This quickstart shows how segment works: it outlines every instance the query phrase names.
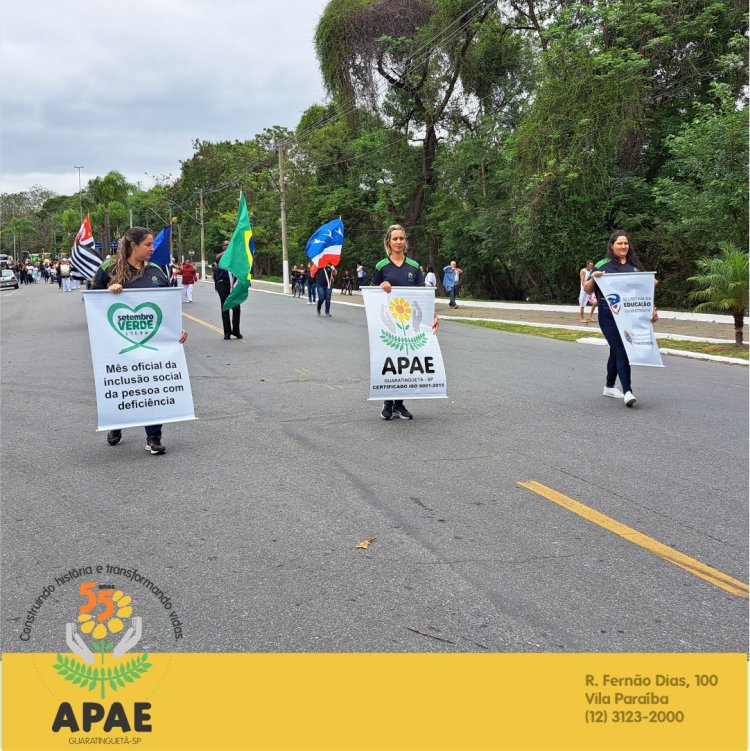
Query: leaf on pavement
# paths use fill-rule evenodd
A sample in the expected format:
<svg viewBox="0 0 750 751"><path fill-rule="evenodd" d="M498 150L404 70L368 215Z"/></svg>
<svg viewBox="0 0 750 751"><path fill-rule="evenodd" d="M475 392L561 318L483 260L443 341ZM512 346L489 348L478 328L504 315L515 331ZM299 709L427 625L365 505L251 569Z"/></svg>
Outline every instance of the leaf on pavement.
<svg viewBox="0 0 750 751"><path fill-rule="evenodd" d="M368 549L370 545L370 544L374 542L376 538L369 538L362 541L355 546L356 549Z"/></svg>

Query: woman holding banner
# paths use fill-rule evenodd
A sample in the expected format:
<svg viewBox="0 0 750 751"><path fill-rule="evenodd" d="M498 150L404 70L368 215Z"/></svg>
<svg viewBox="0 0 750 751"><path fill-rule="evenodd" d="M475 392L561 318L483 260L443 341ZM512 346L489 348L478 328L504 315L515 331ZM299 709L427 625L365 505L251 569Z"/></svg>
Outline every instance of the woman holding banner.
<svg viewBox="0 0 750 751"><path fill-rule="evenodd" d="M424 286L424 277L418 263L406 256L408 245L404 228L400 225L394 224L387 229L384 239L384 246L387 257L376 264L371 283L372 286L379 286L389 295L393 286ZM381 419L390 420L394 415L405 420L410 420L414 417L403 405L403 400L386 400L381 411ZM433 333L437 332L439 325L439 317L435 314L432 328Z"/></svg>
<svg viewBox="0 0 750 751"><path fill-rule="evenodd" d="M596 264L588 280L583 283L583 290L588 294L594 293L598 301L599 325L610 347L605 387L602 395L622 399L627 407L632 407L636 401L631 384L631 368L627 353L606 297L601 293L596 280L607 273L644 272L644 266L634 251L630 239L624 231L616 231L609 237L607 256ZM658 321L658 314L654 306L651 323ZM618 376L622 387L622 392L615 386Z"/></svg>
<svg viewBox="0 0 750 751"><path fill-rule="evenodd" d="M92 289L105 289L115 294L120 294L125 289L164 287L170 287L170 281L160 267L149 262L154 249L154 238L150 230L139 227L131 227L120 241L116 256L105 261L98 270L94 278ZM162 424L145 426L146 438L146 450L153 454L163 454L167 450L161 443ZM110 446L118 445L122 436L122 431L118 429L108 431L107 441ZM183 329L178 341L183 344L187 338L187 331Z"/></svg>

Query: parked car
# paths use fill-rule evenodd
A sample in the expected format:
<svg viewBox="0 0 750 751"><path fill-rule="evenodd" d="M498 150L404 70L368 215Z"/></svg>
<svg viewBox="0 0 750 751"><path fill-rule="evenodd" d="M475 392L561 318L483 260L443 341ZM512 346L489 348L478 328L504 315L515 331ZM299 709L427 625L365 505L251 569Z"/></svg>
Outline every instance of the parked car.
<svg viewBox="0 0 750 751"><path fill-rule="evenodd" d="M11 269L2 269L0 272L0 289L10 287L17 289L19 288L19 284L18 280L15 275Z"/></svg>

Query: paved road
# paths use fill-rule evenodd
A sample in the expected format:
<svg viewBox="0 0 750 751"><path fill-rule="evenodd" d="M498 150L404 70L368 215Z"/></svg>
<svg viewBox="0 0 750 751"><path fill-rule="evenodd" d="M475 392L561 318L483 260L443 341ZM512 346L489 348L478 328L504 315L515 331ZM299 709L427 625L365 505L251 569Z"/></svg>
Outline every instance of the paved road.
<svg viewBox="0 0 750 751"><path fill-rule="evenodd" d="M26 611L45 585L72 568L107 564L137 568L169 594L183 622L185 638L177 644L153 597L127 585L149 629L143 641L147 649L206 651L746 651L747 601L518 484L532 480L741 582L747 582L748 536L747 369L671 358L664 369L635 369L637 408L630 410L601 394L606 349L443 323L440 338L449 379L449 399L412 402L415 421L382 422L377 403L366 401L368 370L364 313L360 308L335 304L333 319L318 318L305 302L255 291L243 310L244 341L222 340L217 296L209 286L197 285L194 304L186 306L187 354L198 421L165 426L166 456L146 454L141 429L128 430L121 445L111 448L97 431L89 347L80 295L40 285L2 294L2 621L3 650L60 650L77 580L59 584L36 618L30 643L18 640ZM364 539L375 539L367 550L355 548Z"/></svg>

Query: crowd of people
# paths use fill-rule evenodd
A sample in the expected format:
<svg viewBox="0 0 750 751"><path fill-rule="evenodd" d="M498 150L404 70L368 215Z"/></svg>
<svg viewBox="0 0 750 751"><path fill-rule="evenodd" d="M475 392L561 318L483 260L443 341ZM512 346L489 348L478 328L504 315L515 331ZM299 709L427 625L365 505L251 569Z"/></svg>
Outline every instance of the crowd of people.
<svg viewBox="0 0 750 751"><path fill-rule="evenodd" d="M56 262L48 260L39 261L23 260L9 266L20 284L27 285L39 283L52 284L57 283L59 288L65 293L81 287L82 278L76 278L71 275L71 267L69 258L63 258Z"/></svg>
<svg viewBox="0 0 750 751"><path fill-rule="evenodd" d="M630 239L625 232L617 231L610 236L605 257L597 263L590 259L580 271L580 322L592 321L597 310L601 330L610 347L603 396L621 399L628 408L636 403L631 384L631 369L626 350L606 298L602 295L597 282L605 274L643 271L644 267L634 250ZM150 230L132 226L121 240L117 254L103 262L93 279L86 282L94 289L105 289L117 294L132 288L177 286L177 278L182 276L182 298L184 303L193 303L193 287L198 278L197 268L189 261L174 265L171 273L150 262L154 240ZM393 287L423 286L437 288L437 276L431 264L426 270L408 255L408 242L404 228L396 223L389 227L384 238L385 257L374 266L370 286L379 286L388 294ZM311 262L305 267L293 266L291 284L302 294L307 287L309 304L317 304L317 314L332 318L331 301L338 273L334 265L328 264L314 271ZM12 268L21 284L34 284L41 279L46 283L57 283L63 291L70 291L79 281L73 278L69 259L63 258L55 263L48 261L37 264L27 261L18 262ZM224 339L243 339L240 329L240 305L224 311L224 303L231 293L235 280L230 272L220 267L219 263L230 242L225 240L212 265L214 286L220 300ZM459 307L456 302L462 271L454 260L443 268L443 286L450 297L449 306L454 309ZM343 295L366 286L367 273L362 263L358 261L354 276L344 267L340 290ZM385 400L380 415L384 420L399 419L410 420L414 417L401 400ZM146 425L146 449L154 455L166 452L161 440L162 425ZM111 430L106 438L110 446L118 445L122 436L121 430ZM436 313L432 326L434 333L439 329L439 319ZM588 318L583 318L586 306L592 307ZM183 330L179 343L186 341L187 332ZM659 319L654 306L652 323ZM622 391L615 385L618 378Z"/></svg>

